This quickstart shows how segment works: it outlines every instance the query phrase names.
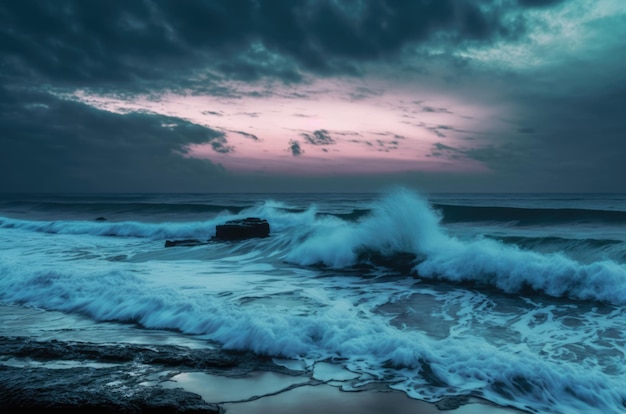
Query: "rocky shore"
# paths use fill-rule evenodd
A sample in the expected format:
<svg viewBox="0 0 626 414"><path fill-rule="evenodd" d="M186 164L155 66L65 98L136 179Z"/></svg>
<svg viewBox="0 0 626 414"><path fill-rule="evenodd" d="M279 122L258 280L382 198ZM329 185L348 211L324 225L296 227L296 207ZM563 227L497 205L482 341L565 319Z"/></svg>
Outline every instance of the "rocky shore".
<svg viewBox="0 0 626 414"><path fill-rule="evenodd" d="M220 413L218 405L205 403L198 395L178 389L165 389L156 385L183 369L198 368L219 370L237 365L237 361L224 355L201 351L190 354L173 347L161 346L148 348L135 345L102 345L62 342L56 340L41 342L19 337L2 337L0 341L0 353L4 361L0 368L0 412L30 409L41 413L85 411L103 413Z"/></svg>
<svg viewBox="0 0 626 414"><path fill-rule="evenodd" d="M229 353L220 350L196 349L165 345L104 344L52 341L37 341L21 337L0 337L0 412L4 412L32 409L40 413L65 412L132 413L219 413L223 411L217 404L205 402L199 395L179 388L162 386L182 372L196 371L239 377L255 370L278 372L288 376L296 374L286 368L273 364L270 360L249 354Z"/></svg>
<svg viewBox="0 0 626 414"><path fill-rule="evenodd" d="M5 413L33 410L40 413L160 413L224 413L285 412L315 413L378 412L382 409L389 413L417 412L424 413L471 413L463 408L480 403L484 413L512 413L516 410L499 408L471 398L444 398L437 405L410 399L402 393L374 384L360 392L340 392L338 386L341 382L341 375L334 374L325 379L323 374L312 375L312 370L291 369L286 363L249 353L229 352L217 349L196 349L171 345L145 345L129 343L113 343L109 344L52 340L34 340L30 338L2 336L0 340L0 412Z"/></svg>

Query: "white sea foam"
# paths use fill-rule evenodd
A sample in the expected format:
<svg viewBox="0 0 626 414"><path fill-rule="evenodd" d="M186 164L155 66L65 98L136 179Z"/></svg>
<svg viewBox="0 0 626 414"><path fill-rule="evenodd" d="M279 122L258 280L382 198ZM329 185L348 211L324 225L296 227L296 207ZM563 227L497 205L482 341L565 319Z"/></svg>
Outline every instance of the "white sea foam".
<svg viewBox="0 0 626 414"><path fill-rule="evenodd" d="M414 252L420 261L415 267L420 277L485 283L499 288L507 292L518 292L528 287L552 296L567 296L578 299L604 301L615 304L626 304L626 268L623 264L608 260L589 263L580 263L560 253L542 254L525 250L490 239L461 240L448 234L440 223L440 217L426 202L415 194L407 191L396 191L374 205L372 214L355 223L342 221L335 218L318 219L312 234L285 255L287 260L304 265L321 263L336 269L356 264L359 251L372 250L385 254L397 252Z"/></svg>
<svg viewBox="0 0 626 414"><path fill-rule="evenodd" d="M157 239L195 237L207 238L215 234L215 225L224 221L214 219L203 222L161 223L145 223L128 221L122 222L104 222L63 220L55 221L34 221L6 218L0 217L0 229L18 229L26 231L59 234L89 235L119 237L133 237Z"/></svg>
<svg viewBox="0 0 626 414"><path fill-rule="evenodd" d="M541 304L551 299L543 294L524 301L516 297L498 296L489 289L483 292L426 283L437 278L486 283L512 293L528 285L545 294L623 303L623 266L615 262L579 263L562 254L539 254L487 239L462 240L449 235L436 212L416 194L399 190L372 205L372 213L354 222L317 214L315 206L303 212L288 212L278 203L265 203L231 218L253 215L267 218L273 226L271 238L237 244L176 251L162 248L159 237L188 237L210 229L216 222L160 223L149 226L139 222L129 237L102 237L93 230L116 223L56 222L53 233L31 225L5 226L0 237L0 302L87 315L97 321L110 320L132 322L151 329L161 328L204 337L227 348L245 350L299 361L339 361L357 375L354 384L386 380L413 396L433 400L450 393L483 395L494 401L549 412L621 412L626 397L625 338L625 311L615 306L596 310L597 304L582 302ZM357 262L363 249L388 254L407 251L415 253L419 261L416 268L421 278L369 280L341 270ZM322 262L332 269L299 267ZM127 254L128 260L112 261L107 258Z"/></svg>
<svg viewBox="0 0 626 414"><path fill-rule="evenodd" d="M371 295L359 289L356 281L334 280L328 284L311 285L306 277L290 276L273 282L265 274L230 275L234 279L241 278L249 283L226 283L217 289L205 275L199 274L200 266L188 266L187 271L192 273L173 283L168 275L180 265L176 263L153 263L121 267L111 263L108 269L95 270L85 266L74 266L72 271L48 264L26 268L3 259L0 266L0 301L90 315L94 319L134 322L149 328L174 329L188 334L199 335L220 343L226 348L290 358L323 361L342 359L357 376L355 382L386 380L415 397L431 400L439 398L451 386L460 393L477 393L503 403L514 401L560 412L571 410L612 412L626 398L624 373L608 376L597 367L561 363L539 358L532 350L497 346L467 328L443 339L434 339L417 329L406 329L391 324L393 317L380 314L377 309L380 304L397 301L406 296L406 288L390 283L374 286L378 294ZM283 294L289 295L293 302L288 306L282 306L278 298ZM472 324L460 317L459 325ZM260 299L273 298L275 304Z"/></svg>
<svg viewBox="0 0 626 414"><path fill-rule="evenodd" d="M289 262L307 266L321 263L332 268L339 269L357 264L361 252L370 251L383 255L405 252L414 253L418 259L415 268L420 277L462 282L477 282L493 286L508 292L517 292L529 288L556 297L568 296L575 299L604 301L615 304L626 304L626 266L615 261L605 260L581 263L563 253L539 253L487 238L460 239L450 234L440 223L441 217L427 202L416 194L406 190L396 190L371 205L371 213L356 222L346 221L333 216L317 214L315 205L303 212L288 212L284 204L271 200L235 215L216 218L201 222L163 223L63 221L42 222L0 218L0 228L59 234L64 234L148 238L152 240L162 240L170 238L189 238L206 239L215 234L215 225L230 219L257 216L265 218L271 223L271 238L228 248L240 254L282 257Z"/></svg>

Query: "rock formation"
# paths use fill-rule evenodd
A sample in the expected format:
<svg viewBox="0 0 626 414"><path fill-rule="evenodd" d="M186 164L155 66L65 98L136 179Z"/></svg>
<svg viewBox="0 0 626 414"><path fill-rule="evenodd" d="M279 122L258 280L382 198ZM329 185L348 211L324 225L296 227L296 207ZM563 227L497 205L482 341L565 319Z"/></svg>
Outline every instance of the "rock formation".
<svg viewBox="0 0 626 414"><path fill-rule="evenodd" d="M220 240L240 240L254 238L261 238L269 236L270 228L269 224L266 220L253 217L240 220L234 220L228 221L224 224L216 226L216 232L215 239Z"/></svg>
<svg viewBox="0 0 626 414"><path fill-rule="evenodd" d="M269 223L264 219L253 217L249 217L244 219L227 221L226 223L216 226L216 233L214 237L206 242L195 239L171 240L166 240L165 247L186 246L195 246L208 243L210 241L237 241L255 238L263 238L269 236L270 228Z"/></svg>

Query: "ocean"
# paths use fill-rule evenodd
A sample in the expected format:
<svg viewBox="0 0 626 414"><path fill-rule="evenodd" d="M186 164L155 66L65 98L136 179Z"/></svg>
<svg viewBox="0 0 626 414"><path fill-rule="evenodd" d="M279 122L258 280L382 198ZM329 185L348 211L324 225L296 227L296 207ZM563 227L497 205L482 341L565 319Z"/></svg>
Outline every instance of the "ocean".
<svg viewBox="0 0 626 414"><path fill-rule="evenodd" d="M384 384L415 399L434 402L450 396L471 396L532 413L622 413L626 407L626 194L421 194L403 187L382 193L367 194L0 194L0 336L52 342L79 339L93 344L112 343L172 344L185 347L211 346L215 349L255 353L289 367L323 364L337 367L337 378L327 369L325 375L344 391L354 391L373 383ZM211 242L217 224L246 217L266 218L270 225L270 237L234 242ZM0 366L28 365L28 359L0 355ZM165 241L186 239L208 241L194 246L165 247ZM39 323L29 323L28 314L36 311Z"/></svg>

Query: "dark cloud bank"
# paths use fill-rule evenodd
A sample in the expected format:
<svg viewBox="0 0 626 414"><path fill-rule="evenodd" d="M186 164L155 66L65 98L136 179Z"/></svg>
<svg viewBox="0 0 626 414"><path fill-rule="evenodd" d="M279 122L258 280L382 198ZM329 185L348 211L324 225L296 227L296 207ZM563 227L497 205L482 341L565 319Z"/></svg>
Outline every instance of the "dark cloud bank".
<svg viewBox="0 0 626 414"><path fill-rule="evenodd" d="M302 133L301 135L305 140L308 144L315 145L330 145L335 143L335 141L327 130L317 130L312 133Z"/></svg>
<svg viewBox="0 0 626 414"><path fill-rule="evenodd" d="M0 89L0 119L2 142L0 173L4 178L2 186L4 191L92 191L96 189L100 191L158 191L165 187L192 190L196 188L215 188L209 184L214 178L224 174L220 167L205 161L185 158L185 146L192 143L210 143L218 151L224 151L224 139L221 133L177 119L141 114L121 115L95 109L76 102L60 100L43 93L19 93L19 108L15 108L16 97ZM194 177L195 182L190 182L189 177Z"/></svg>
<svg viewBox="0 0 626 414"><path fill-rule="evenodd" d="M524 18L502 21L503 12L512 8L533 7L555 4L559 1L521 0L506 7L494 0L470 1L444 0L433 1L397 0L393 1L271 0L200 0L106 1L60 0L56 1L24 0L17 2L6 2L0 9L3 22L0 40L4 71L10 77L21 79L26 77L74 86L99 86L118 87L121 82L132 88L141 80L171 80L172 73L201 70L211 61L211 67L231 76L251 80L263 75L282 77L286 80L299 80L299 69L322 73L341 72L358 72L358 63L391 56L407 45L432 40L435 36L445 38L447 42L489 41L499 38L516 38L525 31ZM277 55L281 58L266 66L267 60Z"/></svg>
<svg viewBox="0 0 626 414"><path fill-rule="evenodd" d="M534 28L525 11L544 11L567 4L566 0L457 1L255 0L204 1L200 0L104 1L63 0L53 1L20 0L0 3L0 155L1 191L206 191L287 190L295 188L292 177L239 178L212 162L184 157L187 144L209 143L217 153L237 152L223 133L181 120L153 114L114 114L61 98L56 92L69 92L81 88L101 93L122 95L166 90L193 89L203 93L228 94L221 81L232 79L251 83L265 78L287 83L303 82L304 76L365 76L371 65L407 62L407 51L416 46L454 50L503 43L519 44ZM493 169L490 176L408 174L402 176L334 179L332 185L318 177L298 183L297 188L338 191L347 188L363 191L378 183L407 182L437 190L471 191L512 190L626 190L622 178L626 172L623 161L626 99L624 58L613 58L611 79L597 79L600 85L578 96L565 87L565 93L550 93L550 88L524 90L523 77L513 78L505 99L516 99L523 107L523 120L511 127L511 134L501 142L476 151L453 148L442 142L438 154L471 157ZM324 129L300 135L304 145L329 145L335 141ZM295 139L285 144L294 156L303 155L301 143ZM422 107L425 112L440 112L446 108ZM235 131L255 141L255 136Z"/></svg>

